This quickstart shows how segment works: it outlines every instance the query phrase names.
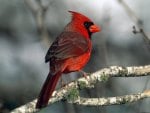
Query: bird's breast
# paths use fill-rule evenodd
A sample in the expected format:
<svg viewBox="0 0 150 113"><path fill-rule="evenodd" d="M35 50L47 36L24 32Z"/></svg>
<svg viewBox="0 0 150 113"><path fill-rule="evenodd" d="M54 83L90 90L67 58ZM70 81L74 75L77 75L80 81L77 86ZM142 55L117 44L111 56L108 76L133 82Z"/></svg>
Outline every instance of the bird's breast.
<svg viewBox="0 0 150 113"><path fill-rule="evenodd" d="M91 54L91 50L82 55L75 57L70 58L66 60L66 64L67 64L65 69L64 72L65 73L73 72L74 71L78 71L82 69L87 63L89 59Z"/></svg>

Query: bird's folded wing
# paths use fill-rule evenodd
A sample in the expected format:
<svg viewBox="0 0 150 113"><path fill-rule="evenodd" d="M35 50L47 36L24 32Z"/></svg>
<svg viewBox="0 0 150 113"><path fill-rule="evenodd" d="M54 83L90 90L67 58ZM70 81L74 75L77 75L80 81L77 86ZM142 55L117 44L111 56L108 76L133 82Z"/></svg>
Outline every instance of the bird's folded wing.
<svg viewBox="0 0 150 113"><path fill-rule="evenodd" d="M90 43L88 39L84 38L83 36L78 33L74 32L63 32L56 40L51 46L47 53L45 58L45 62L48 62L52 57L58 60L63 60L68 58L73 57L79 56L87 52L88 52L89 48L89 43Z"/></svg>

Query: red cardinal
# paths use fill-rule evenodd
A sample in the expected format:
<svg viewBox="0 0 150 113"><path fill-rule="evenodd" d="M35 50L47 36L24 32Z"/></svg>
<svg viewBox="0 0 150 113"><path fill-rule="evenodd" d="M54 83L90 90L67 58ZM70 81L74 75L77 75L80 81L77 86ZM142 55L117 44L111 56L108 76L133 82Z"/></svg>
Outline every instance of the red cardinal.
<svg viewBox="0 0 150 113"><path fill-rule="evenodd" d="M46 80L43 86L38 99L36 106L36 108L40 108L45 107L48 103L49 98L52 96L53 91L54 91L56 86L59 79L63 73L68 73L76 71L80 71L85 65L88 61L90 57L91 53L92 46L91 37L92 33L94 33L100 31L100 28L93 23L89 18L77 12L72 11L68 11L72 14L72 19L70 23L64 28L64 30L56 39L52 44L47 53L45 58L45 62L50 62L50 71Z"/></svg>

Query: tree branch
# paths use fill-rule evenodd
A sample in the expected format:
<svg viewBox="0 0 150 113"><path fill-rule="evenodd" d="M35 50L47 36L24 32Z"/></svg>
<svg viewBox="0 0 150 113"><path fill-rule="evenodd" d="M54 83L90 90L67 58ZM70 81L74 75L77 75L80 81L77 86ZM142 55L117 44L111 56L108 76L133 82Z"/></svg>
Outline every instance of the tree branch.
<svg viewBox="0 0 150 113"><path fill-rule="evenodd" d="M146 65L148 66L129 67L111 66L112 67L102 69L98 71L87 76L87 80L83 77L80 78L75 81L69 83L65 86L58 90L53 92L53 95L51 99L50 97L49 104L52 104L63 99L67 99L69 103L71 101L67 98L72 96L67 96L69 95L73 92L70 91L74 90L75 91L79 89L88 88L92 88L97 81L105 81L109 79L111 77L137 77L146 76L150 75L150 65ZM145 98L150 97L150 91L144 91L146 92L131 95L127 95L118 97L97 98L90 98L92 99L83 98L79 97L79 95L76 96L79 98L75 98L73 97L72 101L71 99L72 103L80 104L82 103L86 105L84 102L88 103L88 105L93 105L91 104L95 102L95 104L100 105L105 105L120 104L131 103L129 102L137 101L137 100ZM27 103L27 104L15 109L10 113L31 113L39 110L35 109L35 105L37 100L33 100L32 102ZM78 94L78 93L74 92L73 95ZM85 101L86 99L87 101L87 102Z"/></svg>
<svg viewBox="0 0 150 113"><path fill-rule="evenodd" d="M125 104L138 101L139 100L150 97L150 90L147 90L141 93L128 95L120 96L104 98L89 98L77 97L79 98L75 100L70 102L71 103L79 105L90 106L97 106L112 105L116 105Z"/></svg>

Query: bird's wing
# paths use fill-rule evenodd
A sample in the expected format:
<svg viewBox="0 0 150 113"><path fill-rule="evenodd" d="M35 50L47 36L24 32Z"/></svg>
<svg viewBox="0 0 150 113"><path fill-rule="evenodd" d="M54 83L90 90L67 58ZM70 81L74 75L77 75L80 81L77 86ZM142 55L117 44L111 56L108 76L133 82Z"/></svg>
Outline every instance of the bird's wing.
<svg viewBox="0 0 150 113"><path fill-rule="evenodd" d="M51 61L50 60L52 57L58 60L63 60L68 58L73 57L79 56L89 51L89 47L90 41L78 33L74 32L64 32L55 40L57 41L54 41L47 53L45 57L45 62Z"/></svg>

